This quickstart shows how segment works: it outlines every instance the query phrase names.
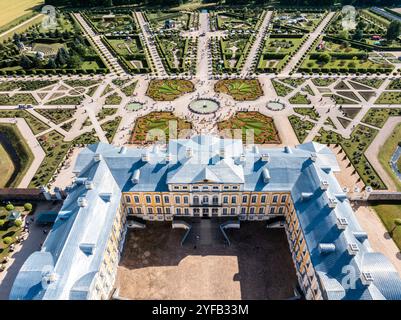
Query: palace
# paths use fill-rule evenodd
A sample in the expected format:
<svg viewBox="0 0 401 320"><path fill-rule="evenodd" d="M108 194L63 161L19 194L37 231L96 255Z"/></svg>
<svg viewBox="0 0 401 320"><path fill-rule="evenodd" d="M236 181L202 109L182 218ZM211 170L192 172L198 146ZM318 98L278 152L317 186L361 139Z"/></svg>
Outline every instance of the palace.
<svg viewBox="0 0 401 320"><path fill-rule="evenodd" d="M170 140L167 146L157 144L147 148L118 147L102 143L89 146L80 153L75 165L76 180L66 191L68 195L41 250L32 254L21 268L12 289L9 299L110 299L127 228L131 220L145 224L147 220L170 221L173 225L181 220L190 223L191 219L210 218L239 224L245 220L258 220L267 225L279 221L285 229L300 287L307 299L401 299L401 279L393 266L384 255L372 251L366 234L358 224L345 191L341 188L334 175L339 169L335 156L326 146L312 142L293 147L275 148L261 148L255 145L244 146L240 140L201 135L186 139Z"/></svg>

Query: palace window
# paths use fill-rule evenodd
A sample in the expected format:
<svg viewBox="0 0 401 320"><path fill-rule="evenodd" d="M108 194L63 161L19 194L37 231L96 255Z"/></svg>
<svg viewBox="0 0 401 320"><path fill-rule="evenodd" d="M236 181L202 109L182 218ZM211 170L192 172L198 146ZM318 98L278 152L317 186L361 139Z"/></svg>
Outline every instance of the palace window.
<svg viewBox="0 0 401 320"><path fill-rule="evenodd" d="M231 210L230 210L232 215L235 215L236 213L236 208L231 208Z"/></svg>
<svg viewBox="0 0 401 320"><path fill-rule="evenodd" d="M188 204L189 202L188 196L184 196L183 199L184 204Z"/></svg>
<svg viewBox="0 0 401 320"><path fill-rule="evenodd" d="M151 197L150 196L146 196L146 203L150 204L151 202Z"/></svg>
<svg viewBox="0 0 401 320"><path fill-rule="evenodd" d="M241 213L244 214L246 213L246 207L242 207L241 209Z"/></svg>
<svg viewBox="0 0 401 320"><path fill-rule="evenodd" d="M270 207L270 209L269 213L271 214L275 214L275 207Z"/></svg>
<svg viewBox="0 0 401 320"><path fill-rule="evenodd" d="M285 196L284 194L281 198L281 202L284 202L285 203L287 198L286 194Z"/></svg>
<svg viewBox="0 0 401 320"><path fill-rule="evenodd" d="M140 207L137 207L136 212L137 210L137 214L142 214L142 211Z"/></svg>
<svg viewBox="0 0 401 320"><path fill-rule="evenodd" d="M169 197L168 196L164 196L164 201L165 203L169 203Z"/></svg>
<svg viewBox="0 0 401 320"><path fill-rule="evenodd" d="M226 196L223 197L223 202L224 204L228 204L228 197Z"/></svg>
<svg viewBox="0 0 401 320"><path fill-rule="evenodd" d="M261 203L265 203L266 201L266 197L267 196L263 195L261 197Z"/></svg>
<svg viewBox="0 0 401 320"><path fill-rule="evenodd" d="M184 209L184 214L187 215L189 215L189 209L187 208Z"/></svg>
<svg viewBox="0 0 401 320"><path fill-rule="evenodd" d="M196 205L200 204L199 203L199 197L198 196L194 196L193 199L193 203Z"/></svg>
<svg viewBox="0 0 401 320"><path fill-rule="evenodd" d="M155 196L155 201L156 203L160 203L161 201L160 196Z"/></svg>
<svg viewBox="0 0 401 320"><path fill-rule="evenodd" d="M250 209L250 214L254 214L255 213L255 209L256 208L252 207Z"/></svg>
<svg viewBox="0 0 401 320"><path fill-rule="evenodd" d="M211 201L213 201L213 205L217 205L218 203L218 196L213 196L213 200Z"/></svg>
<svg viewBox="0 0 401 320"><path fill-rule="evenodd" d="M157 208L157 212L158 214L162 214L162 208L158 207Z"/></svg>
<svg viewBox="0 0 401 320"><path fill-rule="evenodd" d="M256 203L257 201L257 196L252 196L251 199L251 203Z"/></svg>
<svg viewBox="0 0 401 320"><path fill-rule="evenodd" d="M134 196L134 199L135 203L139 203L140 201L139 202L139 197L138 196Z"/></svg>
<svg viewBox="0 0 401 320"><path fill-rule="evenodd" d="M248 197L247 196L243 196L242 199L242 203L247 203L248 199Z"/></svg>
<svg viewBox="0 0 401 320"><path fill-rule="evenodd" d="M176 214L179 215L181 214L181 208L176 208Z"/></svg>
<svg viewBox="0 0 401 320"><path fill-rule="evenodd" d="M274 195L273 198L272 202L275 203L279 202L278 201L278 195Z"/></svg>
<svg viewBox="0 0 401 320"><path fill-rule="evenodd" d="M231 202L232 204L236 204L237 200L236 202L237 198L236 196L232 196L231 198Z"/></svg>
<svg viewBox="0 0 401 320"><path fill-rule="evenodd" d="M130 207L128 207L128 214L133 214L133 209Z"/></svg>
<svg viewBox="0 0 401 320"><path fill-rule="evenodd" d="M148 214L153 214L153 208L149 207L148 210Z"/></svg>
<svg viewBox="0 0 401 320"><path fill-rule="evenodd" d="M202 201L203 201L204 204L208 204L209 203L209 199L208 196L204 196Z"/></svg>
<svg viewBox="0 0 401 320"><path fill-rule="evenodd" d="M228 209L227 208L223 208L223 215L227 215L228 211Z"/></svg>
<svg viewBox="0 0 401 320"><path fill-rule="evenodd" d="M166 214L170 214L171 212L170 208L169 207L165 208L165 210Z"/></svg>
<svg viewBox="0 0 401 320"><path fill-rule="evenodd" d="M261 207L259 209L259 214L264 214L264 209L265 208Z"/></svg>
<svg viewBox="0 0 401 320"><path fill-rule="evenodd" d="M126 196L125 198L127 203L131 203L131 199L130 196Z"/></svg>
<svg viewBox="0 0 401 320"><path fill-rule="evenodd" d="M283 214L284 211L284 207L279 207L278 213L281 214Z"/></svg>
<svg viewBox="0 0 401 320"><path fill-rule="evenodd" d="M178 196L175 197L175 202L176 204L180 204L180 197Z"/></svg>

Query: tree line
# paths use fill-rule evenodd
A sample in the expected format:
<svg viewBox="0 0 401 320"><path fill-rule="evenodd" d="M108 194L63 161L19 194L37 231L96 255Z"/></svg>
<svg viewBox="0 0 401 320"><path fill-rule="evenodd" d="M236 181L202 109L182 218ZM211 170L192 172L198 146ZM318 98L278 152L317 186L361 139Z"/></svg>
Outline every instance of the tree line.
<svg viewBox="0 0 401 320"><path fill-rule="evenodd" d="M45 4L57 6L62 6L67 5L77 7L87 7L104 6L108 7L122 5L142 5L157 6L161 5L166 6L176 6L188 2L188 0L45 0ZM386 6L399 5L401 4L401 0L279 0L280 5L297 6L312 6L316 7L327 6L331 6L337 4L344 5L367 6ZM253 1L245 0L205 0L202 2L216 2L220 4L234 5L243 4L249 4ZM254 4L269 4L273 0L254 0ZM273 2L277 4L277 1Z"/></svg>

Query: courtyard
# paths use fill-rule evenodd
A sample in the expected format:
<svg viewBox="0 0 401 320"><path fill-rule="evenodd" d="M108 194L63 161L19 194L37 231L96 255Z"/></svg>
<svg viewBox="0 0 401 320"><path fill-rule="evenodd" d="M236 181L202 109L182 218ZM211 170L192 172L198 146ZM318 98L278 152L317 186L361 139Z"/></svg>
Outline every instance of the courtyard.
<svg viewBox="0 0 401 320"><path fill-rule="evenodd" d="M194 247L186 244L179 245L185 230L172 229L170 223L162 223L148 223L145 229L136 229L128 232L123 253L118 270L116 285L119 289L119 296L123 298L137 299L285 299L293 297L293 292L297 281L284 229L266 229L264 224L259 222L241 223L241 228L237 230L229 230L227 233L232 245L228 247L221 243L215 243L208 245Z"/></svg>

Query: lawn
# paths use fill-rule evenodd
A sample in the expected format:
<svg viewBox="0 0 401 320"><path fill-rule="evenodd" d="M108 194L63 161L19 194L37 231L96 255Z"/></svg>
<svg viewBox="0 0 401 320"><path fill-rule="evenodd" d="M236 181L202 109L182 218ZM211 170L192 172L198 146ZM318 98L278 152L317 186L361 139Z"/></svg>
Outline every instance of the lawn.
<svg viewBox="0 0 401 320"><path fill-rule="evenodd" d="M401 140L401 124L398 124L395 128L391 135L381 147L378 154L378 159L381 164L383 168L392 179L397 189L397 191L401 191L401 182L395 174L389 164L389 162L394 152L398 145Z"/></svg>
<svg viewBox="0 0 401 320"><path fill-rule="evenodd" d="M5 149L1 143L0 144L0 188L3 188L7 182L11 177L15 169L15 167L12 160Z"/></svg>
<svg viewBox="0 0 401 320"><path fill-rule="evenodd" d="M176 126L178 132L174 133L180 137L183 130L190 130L192 127L191 123L184 120L176 117L173 113L169 112L153 112L145 116L138 118L136 122L131 136L130 143L137 144L142 144L156 137L149 131L154 130L159 131L154 133L157 134L161 131L160 130L164 132L166 141L168 141L170 137L170 127Z"/></svg>
<svg viewBox="0 0 401 320"><path fill-rule="evenodd" d="M299 92L298 92L288 100L292 104L304 104L309 105L311 102L307 96L307 95L302 94Z"/></svg>
<svg viewBox="0 0 401 320"><path fill-rule="evenodd" d="M105 105L119 105L121 103L122 99L122 97L116 92L106 97L105 101Z"/></svg>
<svg viewBox="0 0 401 320"><path fill-rule="evenodd" d="M387 230L390 231L394 228L394 219L401 218L401 205L395 204L372 204L372 207L376 212L380 218L384 225ZM399 227L393 231L393 239L398 248L401 250L401 228Z"/></svg>
<svg viewBox="0 0 401 320"><path fill-rule="evenodd" d="M308 116L313 120L318 121L320 117L316 110L313 108L294 108L294 112L295 112L299 114L304 116Z"/></svg>
<svg viewBox="0 0 401 320"><path fill-rule="evenodd" d="M18 129L16 125L12 124L2 123L0 126L0 138L4 140L0 145L0 187L17 187L20 182L29 168L34 158L31 150L21 133Z"/></svg>
<svg viewBox="0 0 401 320"><path fill-rule="evenodd" d="M47 185L52 178L55 178L55 172L69 149L71 144L70 142L64 142L64 136L54 130L39 137L38 140L44 151L46 155L38 170L30 183L30 187L38 187L42 185Z"/></svg>
<svg viewBox="0 0 401 320"><path fill-rule="evenodd" d="M27 16L31 14L35 6L43 5L44 1L42 0L20 0L16 1L2 0L0 2L0 28L1 26L0 33L5 26L10 28L21 23L25 20Z"/></svg>
<svg viewBox="0 0 401 320"><path fill-rule="evenodd" d="M272 80L272 83L275 90L278 96L284 97L291 93L293 90L293 89L275 80Z"/></svg>
<svg viewBox="0 0 401 320"><path fill-rule="evenodd" d="M56 124L59 124L68 120L72 119L76 110L73 108L68 109L62 108L64 109L35 109L36 112L47 118Z"/></svg>
<svg viewBox="0 0 401 320"><path fill-rule="evenodd" d="M314 126L314 123L311 122L307 120L302 120L299 116L293 115L292 115L288 117L288 118L293 129L300 143L303 143L305 139Z"/></svg>
<svg viewBox="0 0 401 320"><path fill-rule="evenodd" d="M114 137L117 131L119 125L123 117L119 116L114 119L110 121L106 122L101 125L102 130L104 131L109 143L112 143Z"/></svg>
<svg viewBox="0 0 401 320"><path fill-rule="evenodd" d="M0 94L0 105L11 105L26 104L37 105L37 102L33 95L29 93L16 93L11 97L7 94Z"/></svg>
<svg viewBox="0 0 401 320"><path fill-rule="evenodd" d="M258 112L237 112L234 116L227 120L218 123L218 131L225 136L233 138L240 138L239 135L241 136L245 144L247 139L247 134L250 134L252 129L254 134L254 143L261 144L277 144L281 142L278 132L271 117L268 117Z"/></svg>
<svg viewBox="0 0 401 320"><path fill-rule="evenodd" d="M371 186L375 189L385 189L386 187L384 183L378 175L367 159L364 154L367 149L379 131L362 125L358 125L351 134L351 138L346 139L334 132L330 131L326 131L322 128L319 132L320 136L316 136L314 140L317 142L325 144L340 144L362 180L367 186Z"/></svg>
<svg viewBox="0 0 401 320"><path fill-rule="evenodd" d="M146 94L147 95L156 101L170 101L174 100L184 94L189 93L194 91L194 85L191 81L185 80L150 80L148 88Z"/></svg>
<svg viewBox="0 0 401 320"><path fill-rule="evenodd" d="M362 120L362 122L375 126L379 128L382 128L387 120L390 116L400 116L401 114L401 109L379 108L371 108L366 114Z"/></svg>
<svg viewBox="0 0 401 320"><path fill-rule="evenodd" d="M25 110L0 110L0 118L24 118L30 128L35 135L49 128L49 126L44 123Z"/></svg>
<svg viewBox="0 0 401 320"><path fill-rule="evenodd" d="M375 104L400 104L401 98L401 92L395 92L385 91L387 92L383 92L375 102Z"/></svg>
<svg viewBox="0 0 401 320"><path fill-rule="evenodd" d="M248 101L257 99L263 95L263 91L260 84L258 80L252 80L241 79L237 80L221 80L216 83L214 87L214 91L227 94L232 96L235 100L240 101Z"/></svg>

